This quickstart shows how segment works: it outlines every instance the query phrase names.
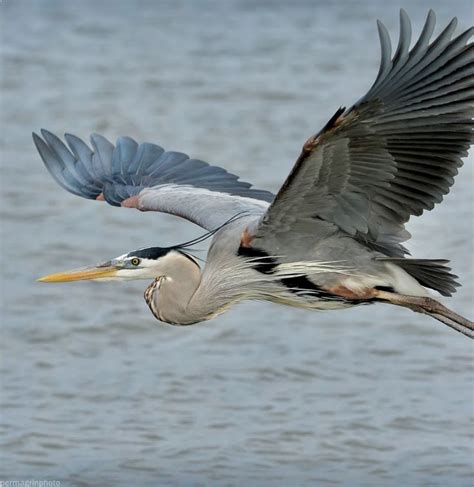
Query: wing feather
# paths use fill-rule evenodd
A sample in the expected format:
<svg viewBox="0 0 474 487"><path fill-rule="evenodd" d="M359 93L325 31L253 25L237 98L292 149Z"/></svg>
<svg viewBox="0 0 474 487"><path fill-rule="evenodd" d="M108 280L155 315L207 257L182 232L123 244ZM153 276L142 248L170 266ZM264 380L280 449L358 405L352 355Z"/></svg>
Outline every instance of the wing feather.
<svg viewBox="0 0 474 487"><path fill-rule="evenodd" d="M471 28L453 38L457 23L456 18L430 43L435 25L435 14L430 10L418 41L410 51L411 25L407 14L402 10L400 16L400 37L396 51L392 59L390 37L382 22L377 23L381 45L381 63L376 80L367 93L347 111L338 110L321 132L309 139L290 174L257 229L256 238L274 238L277 233L283 238L280 226L284 220L289 233L297 226L309 235L317 235L323 219L325 225L334 225L366 245L392 256L400 256L407 252L400 243L410 237L404 226L412 215L420 215L441 201L448 192L473 140L474 90L474 46L470 40L474 32Z"/></svg>
<svg viewBox="0 0 474 487"><path fill-rule="evenodd" d="M73 194L91 199L98 199L101 195L110 204L116 206L136 195L138 199L135 206L142 210L162 211L184 217L210 230L223 223L238 213L262 215L274 197L270 192L252 188L250 184L239 180L238 176L229 173L223 168L212 166L198 159L190 159L185 153L168 151L157 145L148 143L139 144L129 137L119 137L115 146L104 137L95 133L91 137L92 149L78 137L70 134L64 135L69 148L55 135L42 129L42 138L33 133L34 143L49 172L62 187Z"/></svg>

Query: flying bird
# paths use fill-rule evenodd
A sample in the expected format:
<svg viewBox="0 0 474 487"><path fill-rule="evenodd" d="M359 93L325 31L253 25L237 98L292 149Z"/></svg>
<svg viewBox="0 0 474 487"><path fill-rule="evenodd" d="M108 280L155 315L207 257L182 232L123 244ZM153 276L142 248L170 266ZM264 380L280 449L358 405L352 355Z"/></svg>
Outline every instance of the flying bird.
<svg viewBox="0 0 474 487"><path fill-rule="evenodd" d="M449 297L459 285L444 259L412 259L403 244L410 236L404 225L412 215L419 215L440 203L449 190L473 139L474 93L474 44L470 41L474 27L453 37L457 22L455 17L432 42L436 14L430 11L418 40L411 49L411 22L403 9L400 14L400 38L393 58L389 34L382 22L377 22L382 54L379 72L370 90L349 109L339 108L320 131L305 142L294 167L277 194L255 188L221 168L150 143L139 143L128 137L120 137L115 145L96 133L91 136L91 148L75 135L65 134L65 143L44 129L41 137L33 133L34 143L49 172L59 185L75 195L123 207L174 214L203 227L207 232L196 240L169 247L150 247L131 251L94 267L54 274L38 279L43 282L144 279L152 281L143 295L152 313L159 320L176 325L189 325L213 318L241 300L265 300L296 307L319 310L339 309L365 304L385 303L405 307L432 317L473 339L474 323L447 308L429 294L427 288ZM204 269L190 250L191 245L212 238Z"/></svg>

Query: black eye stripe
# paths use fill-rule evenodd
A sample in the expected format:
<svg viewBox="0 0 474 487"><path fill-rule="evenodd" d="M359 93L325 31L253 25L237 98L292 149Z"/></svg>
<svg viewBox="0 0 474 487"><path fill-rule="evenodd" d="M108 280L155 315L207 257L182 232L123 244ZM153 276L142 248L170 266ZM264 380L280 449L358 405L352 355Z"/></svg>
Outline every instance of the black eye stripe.
<svg viewBox="0 0 474 487"><path fill-rule="evenodd" d="M150 248L141 249L131 252L126 256L131 257L139 257L149 259L157 259L164 256L172 250L174 250L171 248L150 247Z"/></svg>
<svg viewBox="0 0 474 487"><path fill-rule="evenodd" d="M157 247L153 247L136 250L132 252L128 253L126 257L131 257L132 259L131 264L136 265L138 264L133 264L133 258L139 258L156 260L166 255L170 252L173 251L177 252L190 260L199 267L199 265L196 260L192 256L181 250L182 249L178 246L174 247L169 247L165 248Z"/></svg>

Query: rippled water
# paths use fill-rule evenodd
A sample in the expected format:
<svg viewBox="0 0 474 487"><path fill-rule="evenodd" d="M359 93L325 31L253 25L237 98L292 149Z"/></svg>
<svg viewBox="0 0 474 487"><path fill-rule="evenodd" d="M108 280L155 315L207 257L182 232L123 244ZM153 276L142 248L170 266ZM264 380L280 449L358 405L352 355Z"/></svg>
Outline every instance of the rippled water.
<svg viewBox="0 0 474 487"><path fill-rule="evenodd" d="M393 34L397 28L399 6L385 2L170 2L38 1L4 0L0 3L2 43L2 217L1 442L0 479L57 479L71 485L473 485L473 347L466 338L425 317L382 306L319 314L262 303L244 303L216 320L193 327L175 328L156 323L142 299L145 281L123 285L111 283L39 284L33 280L44 273L95 263L145 245L169 245L201 234L200 228L164 215L139 214L76 198L56 186L43 167L31 141L31 131L44 127L59 133L69 131L85 137L94 130L113 138L126 134L223 165L262 187L277 190L307 137L318 130L341 104L351 104L368 88L377 70L378 54L375 19L382 18ZM471 155L444 205L409 224L414 237L410 245L415 256L449 258L464 285L448 304L457 311L473 317L472 207L473 159ZM456 13L464 28L474 21L471 2L433 0L408 7L418 32L428 7L434 7L442 24Z"/></svg>

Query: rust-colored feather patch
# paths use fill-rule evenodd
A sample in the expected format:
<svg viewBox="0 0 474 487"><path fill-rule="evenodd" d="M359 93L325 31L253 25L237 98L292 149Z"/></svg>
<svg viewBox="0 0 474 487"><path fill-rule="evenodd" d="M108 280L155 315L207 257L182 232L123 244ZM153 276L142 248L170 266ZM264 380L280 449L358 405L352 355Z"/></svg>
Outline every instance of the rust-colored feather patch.
<svg viewBox="0 0 474 487"><path fill-rule="evenodd" d="M321 141L322 138L327 135L327 133L333 130L343 123L346 117L344 114L345 112L345 107L340 107L326 124L321 131L317 134L312 136L304 143L302 151L303 155L312 152Z"/></svg>
<svg viewBox="0 0 474 487"><path fill-rule="evenodd" d="M241 237L240 246L245 248L249 248L253 245L251 245L254 238L254 236L252 236L248 230L248 228L246 227L243 232Z"/></svg>
<svg viewBox="0 0 474 487"><path fill-rule="evenodd" d="M122 207L133 208L138 208L139 200L138 196L132 196L122 201L121 204Z"/></svg>
<svg viewBox="0 0 474 487"><path fill-rule="evenodd" d="M369 288L364 290L360 292L356 292L342 285L341 285L330 288L322 288L326 291L332 294L348 299L367 300L372 299L377 296L378 290L374 288Z"/></svg>

